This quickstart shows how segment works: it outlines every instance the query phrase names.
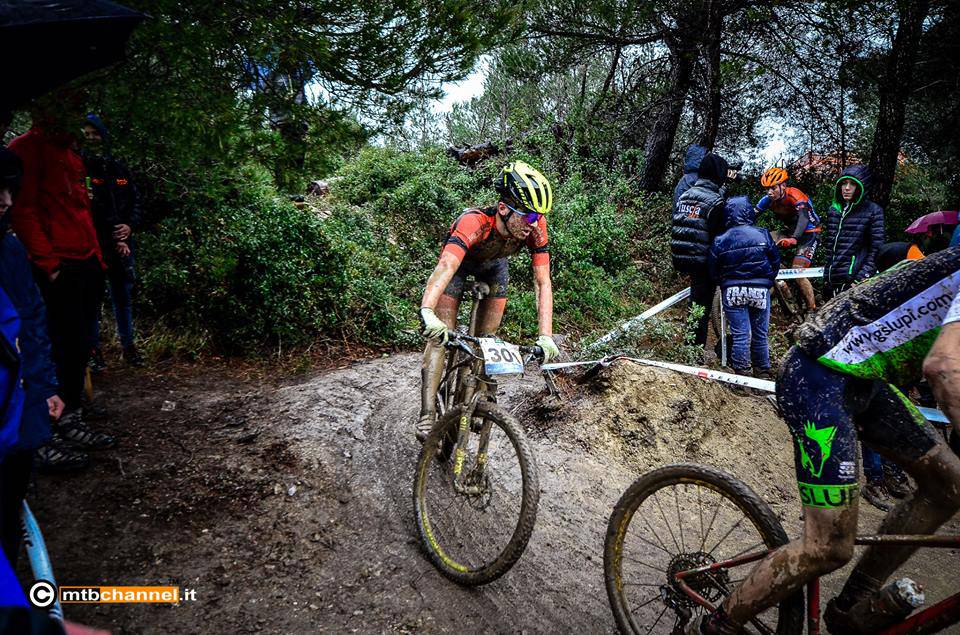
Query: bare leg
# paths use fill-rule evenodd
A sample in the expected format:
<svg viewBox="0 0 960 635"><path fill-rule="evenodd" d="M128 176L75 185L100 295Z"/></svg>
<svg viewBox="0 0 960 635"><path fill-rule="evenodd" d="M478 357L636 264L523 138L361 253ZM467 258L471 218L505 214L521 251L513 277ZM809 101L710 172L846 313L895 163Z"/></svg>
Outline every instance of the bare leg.
<svg viewBox="0 0 960 635"><path fill-rule="evenodd" d="M852 557L858 516L858 498L850 507L841 509L828 509L804 507L804 527L801 537L780 548L761 561L742 583L725 601L723 607L726 613L733 622L743 625L760 612L777 604L801 588L813 578L827 574L843 566Z"/></svg>
<svg viewBox="0 0 960 635"><path fill-rule="evenodd" d="M502 320L507 299L503 298L492 297L483 299L480 303L478 310L477 321L477 330L478 334L489 335L494 335L498 330Z"/></svg>
<svg viewBox="0 0 960 635"><path fill-rule="evenodd" d="M816 305L814 291L811 281L807 278L797 278L796 282L803 296L808 311L812 311L816 309Z"/></svg>
<svg viewBox="0 0 960 635"><path fill-rule="evenodd" d="M444 361L446 352L442 344L430 338L425 347L421 371L421 402L420 417L431 416L435 415L435 396L442 378ZM459 308L459 299L443 294L438 301L435 313L451 330L456 328L457 313Z"/></svg>

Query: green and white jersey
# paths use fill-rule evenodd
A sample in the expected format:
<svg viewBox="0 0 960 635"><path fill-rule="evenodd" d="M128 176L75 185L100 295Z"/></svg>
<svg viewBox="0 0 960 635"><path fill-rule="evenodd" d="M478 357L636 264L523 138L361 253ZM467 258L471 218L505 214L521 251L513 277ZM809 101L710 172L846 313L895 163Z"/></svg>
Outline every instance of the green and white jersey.
<svg viewBox="0 0 960 635"><path fill-rule="evenodd" d="M937 253L922 260L908 261L860 284L829 302L812 318L797 329L797 345L806 353L828 367L849 375L879 380L901 386L911 385L921 378L923 361L943 324L960 320L960 245Z"/></svg>

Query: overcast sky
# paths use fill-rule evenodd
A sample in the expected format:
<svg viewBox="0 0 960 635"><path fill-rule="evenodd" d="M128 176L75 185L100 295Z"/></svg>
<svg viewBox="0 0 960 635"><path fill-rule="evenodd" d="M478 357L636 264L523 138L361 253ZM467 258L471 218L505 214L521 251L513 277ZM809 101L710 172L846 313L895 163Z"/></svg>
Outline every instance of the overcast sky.
<svg viewBox="0 0 960 635"><path fill-rule="evenodd" d="M476 69L466 78L458 82L451 82L444 85L445 96L435 103L434 110L442 114L450 112L456 103L466 102L476 96L482 95L485 75L488 67L488 57L482 57ZM765 165L769 165L783 158L783 154L786 150L786 135L779 134L771 137L766 146L759 151ZM778 128L770 123L762 127L769 133ZM740 160L750 160L749 156L740 156Z"/></svg>

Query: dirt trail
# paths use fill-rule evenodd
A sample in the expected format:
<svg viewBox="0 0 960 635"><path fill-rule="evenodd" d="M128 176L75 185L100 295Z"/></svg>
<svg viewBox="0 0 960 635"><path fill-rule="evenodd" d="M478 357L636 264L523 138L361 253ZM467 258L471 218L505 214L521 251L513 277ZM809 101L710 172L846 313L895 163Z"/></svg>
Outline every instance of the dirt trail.
<svg viewBox="0 0 960 635"><path fill-rule="evenodd" d="M501 382L501 404L521 415L539 464L542 491L537 524L527 550L514 569L499 581L479 589L461 589L440 576L420 553L412 516L412 474L418 448L411 431L418 403L419 355L402 354L356 363L303 380L266 385L224 377L223 369L197 369L177 378L147 373L106 378L102 399L126 421L105 426L122 437L119 449L100 455L93 471L74 477L43 477L33 504L48 541L60 584L131 584L173 582L197 589L198 602L170 608L152 606L68 607L72 618L119 632L497 632L613 632L614 626L603 585L602 550L607 519L617 499L639 473L663 463L691 460L719 465L738 475L770 502L792 536L799 532L799 509L793 487L792 453L783 427L764 398L738 395L723 386L665 371L620 363L605 371L589 389L569 390L560 404L540 399L543 382L537 375ZM954 583L959 554L942 552L906 566L935 593ZM862 531L875 524L880 514L865 506ZM164 400L178 403L173 412L160 409Z"/></svg>

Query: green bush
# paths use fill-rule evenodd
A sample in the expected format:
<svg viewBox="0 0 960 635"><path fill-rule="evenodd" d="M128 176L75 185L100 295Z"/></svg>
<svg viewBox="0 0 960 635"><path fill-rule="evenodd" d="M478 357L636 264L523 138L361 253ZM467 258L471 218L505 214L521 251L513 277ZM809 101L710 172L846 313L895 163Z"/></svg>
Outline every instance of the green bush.
<svg viewBox="0 0 960 635"><path fill-rule="evenodd" d="M500 165L489 161L476 171L467 170L436 150L408 154L387 148L367 148L340 171L324 214L309 206L299 208L277 195L265 170L249 166L233 178L213 179L207 190L190 194L143 243L141 257L143 309L175 332L207 334L202 340L230 353L306 344L319 337L375 344L407 345L419 342L416 312L426 279L432 270L451 222L465 207L492 204L496 198L489 184ZM555 206L549 220L555 300L555 330L580 335L590 330L608 328L637 313L679 284L669 272L669 204L635 195L621 179L589 185L576 173L555 186ZM529 256L525 251L511 260L511 294L502 333L514 339L535 337L538 327Z"/></svg>

